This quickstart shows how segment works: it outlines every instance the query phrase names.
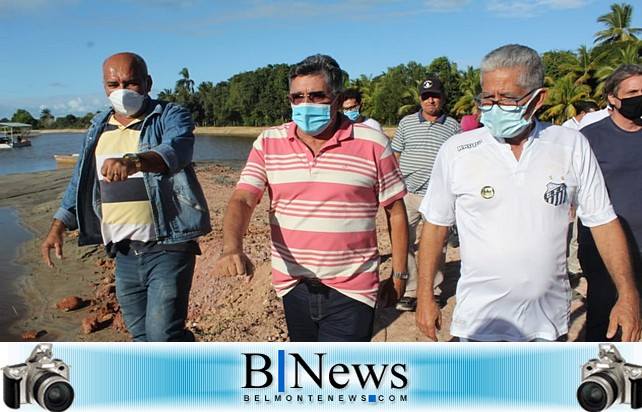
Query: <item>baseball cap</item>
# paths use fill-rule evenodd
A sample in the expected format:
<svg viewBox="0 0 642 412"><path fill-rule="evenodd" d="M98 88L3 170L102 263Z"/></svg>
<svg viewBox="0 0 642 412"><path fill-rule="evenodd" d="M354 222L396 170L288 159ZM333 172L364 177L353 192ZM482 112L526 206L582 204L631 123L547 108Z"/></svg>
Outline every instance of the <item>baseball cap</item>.
<svg viewBox="0 0 642 412"><path fill-rule="evenodd" d="M419 86L419 96L429 93L434 94L439 94L443 95L444 93L441 82L438 78L430 77L423 81Z"/></svg>

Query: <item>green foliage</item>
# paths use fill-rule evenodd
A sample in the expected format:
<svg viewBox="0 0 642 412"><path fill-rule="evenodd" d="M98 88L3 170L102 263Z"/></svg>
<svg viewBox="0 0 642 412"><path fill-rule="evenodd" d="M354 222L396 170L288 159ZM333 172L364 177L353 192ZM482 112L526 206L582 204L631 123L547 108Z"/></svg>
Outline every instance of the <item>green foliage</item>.
<svg viewBox="0 0 642 412"><path fill-rule="evenodd" d="M465 115L474 113L475 107L474 99L481 91L480 69L476 69L469 65L465 71L460 73L459 90L460 96L452 107L451 114L462 118Z"/></svg>
<svg viewBox="0 0 642 412"><path fill-rule="evenodd" d="M574 115L573 103L578 100L591 99L604 106L603 89L605 79L622 63L642 63L642 43L636 36L642 33L642 28L631 27L633 7L625 3L610 5L610 11L596 20L606 28L595 33L595 45L592 49L582 44L576 51L557 50L542 52L546 70L545 84L549 87L549 95L541 114L542 119L560 123ZM290 119L291 109L287 99L289 65L277 64L234 75L226 81L215 84L208 81L195 85L186 67L180 70L174 89L165 89L158 93L158 98L183 105L192 112L195 123L200 126L268 126L282 123ZM405 115L419 110L418 84L430 76L438 77L442 82L447 95L445 111L459 118L474 111L474 97L481 91L479 69L470 66L462 71L444 55L426 65L413 61L395 66L374 77L355 76L344 71L344 87L357 88L362 94L362 112L385 125L395 125ZM91 114L79 119L72 115L54 119L49 110L44 108L37 120L24 110L17 111L12 120L33 124L43 128L87 127Z"/></svg>
<svg viewBox="0 0 642 412"><path fill-rule="evenodd" d="M550 121L554 124L560 124L577 114L573 104L579 101L589 99L589 94L591 90L589 86L584 84L576 84L574 75L567 75L556 80L550 89L540 118L544 120Z"/></svg>
<svg viewBox="0 0 642 412"><path fill-rule="evenodd" d="M577 56L571 51L550 51L542 54L541 56L545 66L545 77L548 79L556 79L561 77L569 71L564 69L562 67L572 65Z"/></svg>
<svg viewBox="0 0 642 412"><path fill-rule="evenodd" d="M642 33L642 28L634 28L630 27L632 18L633 8L630 4L622 3L620 4L614 4L610 6L611 12L600 16L597 20L598 23L602 23L608 27L595 33L595 43L603 45L611 44L624 41L633 41L638 40L636 34Z"/></svg>
<svg viewBox="0 0 642 412"><path fill-rule="evenodd" d="M373 117L385 124L396 124L406 114L419 109L419 100L417 95L418 83L429 76L427 68L411 60L407 65L399 65L389 69L386 73L379 77L375 85L372 100Z"/></svg>
<svg viewBox="0 0 642 412"><path fill-rule="evenodd" d="M54 123L55 119L51 112L48 108L43 108L41 111L40 117L38 123L38 127L42 129L46 129L51 128L51 127Z"/></svg>
<svg viewBox="0 0 642 412"><path fill-rule="evenodd" d="M18 109L14 114L11 119L11 122L16 122L29 124L35 127L38 125L38 121L27 111L23 109Z"/></svg>

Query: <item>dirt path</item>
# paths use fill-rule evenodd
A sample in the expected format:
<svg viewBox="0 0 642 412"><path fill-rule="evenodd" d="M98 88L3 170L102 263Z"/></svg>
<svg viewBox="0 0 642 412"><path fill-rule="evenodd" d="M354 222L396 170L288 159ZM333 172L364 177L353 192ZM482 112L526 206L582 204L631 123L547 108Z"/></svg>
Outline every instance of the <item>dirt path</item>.
<svg viewBox="0 0 642 412"><path fill-rule="evenodd" d="M105 305L115 305L115 300L110 290L113 283L112 263L107 260L101 247L77 247L74 231L66 236L64 248L65 258L52 271L41 263L40 246L71 174L71 169L29 174L3 176L0 188L0 206L17 208L25 225L35 234L35 240L25 243L18 262L29 267L30 272L25 283L25 294L30 302L31 312L15 325L17 332L36 331L39 340L54 341L123 341L129 339L118 316L106 316L100 330L87 334L82 329L83 319L103 313ZM191 298L188 327L193 330L200 341L287 341L287 332L280 300L276 297L271 285L269 257L270 253L267 202L262 202L257 209L246 237L246 251L256 265L256 274L252 282L247 284L237 278L212 276L213 269L221 248L221 222L229 197L238 178L239 171L215 165L200 164L196 170L209 202L214 230L200 241L203 255L198 258ZM393 308L377 308L374 342L394 341L415 342L427 341L414 324L414 313L397 311ZM459 270L459 250L450 248L447 255L446 292L446 303L442 313L444 326L439 334L440 341L453 341L448 331L455 302L454 294ZM582 280L576 289L569 340L581 339L584 320L584 307L581 297L585 292L585 284ZM390 246L382 212L378 217L379 247L384 257L381 274L390 274ZM87 305L75 311L63 312L55 305L66 296L79 296Z"/></svg>

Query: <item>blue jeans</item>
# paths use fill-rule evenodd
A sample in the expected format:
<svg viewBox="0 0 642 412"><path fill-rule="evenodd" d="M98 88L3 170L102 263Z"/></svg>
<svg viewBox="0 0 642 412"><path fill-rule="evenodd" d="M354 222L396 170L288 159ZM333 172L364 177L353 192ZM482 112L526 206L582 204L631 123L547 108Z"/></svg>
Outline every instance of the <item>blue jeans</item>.
<svg viewBox="0 0 642 412"><path fill-rule="evenodd" d="M187 315L189 296L195 265L195 255L190 252L162 251L150 253L136 253L131 249L127 256L119 251L116 256L116 292L126 325L134 340L138 342L153 341L194 341L194 335L184 328Z"/></svg>
<svg viewBox="0 0 642 412"><path fill-rule="evenodd" d="M318 282L305 280L300 282L289 292L283 298L283 303L287 325L291 342L368 342L372 339L374 316L374 308L346 296L341 293Z"/></svg>

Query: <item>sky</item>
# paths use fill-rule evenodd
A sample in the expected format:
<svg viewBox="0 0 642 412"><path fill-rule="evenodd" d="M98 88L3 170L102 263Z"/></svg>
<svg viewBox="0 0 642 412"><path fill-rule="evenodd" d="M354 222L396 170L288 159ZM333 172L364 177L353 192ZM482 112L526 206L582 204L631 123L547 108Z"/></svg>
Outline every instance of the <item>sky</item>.
<svg viewBox="0 0 642 412"><path fill-rule="evenodd" d="M596 18L610 12L610 5L624 0L313 0L0 0L0 118L10 118L19 109L24 109L37 119L44 107L57 117L72 114L78 116L108 108L108 101L102 87L101 63L111 54L123 51L135 52L146 60L153 80L152 96L165 89L173 89L182 69L186 68L196 85L206 81L216 83L227 80L236 74L275 64L294 64L313 54L320 53L334 57L351 78L376 76L395 66L414 61L428 66L435 58L445 56L462 70L468 66L477 67L485 54L502 45L516 43L527 45L541 53L554 50L575 50L582 45L592 47L595 33L606 28ZM635 1L624 1L634 6L632 27L642 27L642 7Z"/></svg>

